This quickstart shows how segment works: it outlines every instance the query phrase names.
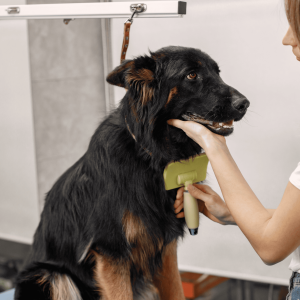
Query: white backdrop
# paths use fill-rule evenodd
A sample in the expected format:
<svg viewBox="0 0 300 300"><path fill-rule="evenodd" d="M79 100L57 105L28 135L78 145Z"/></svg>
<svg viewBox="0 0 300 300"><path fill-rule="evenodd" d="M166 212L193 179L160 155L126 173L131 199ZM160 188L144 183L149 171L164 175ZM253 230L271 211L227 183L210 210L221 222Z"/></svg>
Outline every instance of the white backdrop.
<svg viewBox="0 0 300 300"><path fill-rule="evenodd" d="M0 20L0 27L0 133L0 238L3 239L31 244L33 235L39 220L39 216L37 190L37 183L36 164L34 140L33 115L32 109L29 62L28 43L27 20L16 20L8 21ZM13 3L17 5L27 4L25 0L14 0ZM8 0L0 0L0 5L8 5L12 2Z"/></svg>
<svg viewBox="0 0 300 300"><path fill-rule="evenodd" d="M300 64L291 52L291 47L282 46L281 41L288 27L284 13L283 0L187 0L187 14L184 18L174 19L136 19L131 28L130 46L126 58L148 53L148 48L154 51L164 46L175 45L199 48L207 53L219 63L223 80L237 89L250 100L251 105L245 118L240 122L235 124L235 133L226 139L233 156L246 179L263 204L268 208L276 208L281 199L290 174L300 160L300 98L299 94L300 80ZM194 237L187 236L179 247L179 262L181 270L201 272L237 278L288 285L289 272L288 267L290 257L275 266L267 266L261 261L239 229L234 226L221 226L202 217L198 236ZM124 20L112 19L112 28L113 67L119 65ZM220 192L213 172L209 166L208 182L216 191ZM116 104L123 97L124 91L120 88L115 88Z"/></svg>

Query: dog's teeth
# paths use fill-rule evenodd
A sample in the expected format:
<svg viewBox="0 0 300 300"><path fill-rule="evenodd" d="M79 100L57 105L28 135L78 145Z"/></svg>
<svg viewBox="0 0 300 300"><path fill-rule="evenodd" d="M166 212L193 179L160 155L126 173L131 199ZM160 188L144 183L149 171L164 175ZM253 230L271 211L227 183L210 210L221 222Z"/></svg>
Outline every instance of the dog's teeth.
<svg viewBox="0 0 300 300"><path fill-rule="evenodd" d="M233 120L226 122L215 122L206 120L199 115L191 112L187 113L189 114L183 114L182 116L185 120L189 120L194 121L199 123L204 124L213 129L218 131L222 129L232 129L233 127L234 120Z"/></svg>
<svg viewBox="0 0 300 300"><path fill-rule="evenodd" d="M226 129L232 129L233 127L234 126L229 126L225 125L222 127L217 127L209 125L207 126L213 129L219 131L217 130Z"/></svg>

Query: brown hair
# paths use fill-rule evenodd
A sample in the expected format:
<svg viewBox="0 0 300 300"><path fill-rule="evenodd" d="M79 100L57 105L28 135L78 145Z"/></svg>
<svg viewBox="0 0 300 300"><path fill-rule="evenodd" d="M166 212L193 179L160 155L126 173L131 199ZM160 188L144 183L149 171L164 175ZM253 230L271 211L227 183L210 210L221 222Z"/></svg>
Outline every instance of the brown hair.
<svg viewBox="0 0 300 300"><path fill-rule="evenodd" d="M285 8L287 17L289 22L298 41L300 42L300 0L285 0Z"/></svg>

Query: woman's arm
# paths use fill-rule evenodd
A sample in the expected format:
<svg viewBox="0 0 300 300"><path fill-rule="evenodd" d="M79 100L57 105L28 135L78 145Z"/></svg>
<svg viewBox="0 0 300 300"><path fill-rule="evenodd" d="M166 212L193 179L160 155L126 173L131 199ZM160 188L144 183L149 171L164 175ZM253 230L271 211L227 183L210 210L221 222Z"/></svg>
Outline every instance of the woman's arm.
<svg viewBox="0 0 300 300"><path fill-rule="evenodd" d="M209 159L219 184L226 203L235 221L246 236L255 250L266 264L273 264L279 262L289 255L292 251L296 249L300 243L300 212L300 191L289 182L287 186L280 204L273 215L266 209L263 206L257 198L245 180L229 152L227 147L218 148L218 153L211 151Z"/></svg>
<svg viewBox="0 0 300 300"><path fill-rule="evenodd" d="M210 219L215 222L224 225L237 225L234 220L226 204L216 192L212 190L209 186L202 184L193 184L194 188L191 194L197 199L199 212L203 214ZM183 198L184 186L183 188L178 189L175 202L174 203L174 211L177 218L184 218L184 211L182 211L184 203L183 202ZM192 187L191 185L190 191Z"/></svg>
<svg viewBox="0 0 300 300"><path fill-rule="evenodd" d="M199 211L214 222L224 225L237 225L230 212L226 204L218 194L208 186L204 184L193 184L194 188L190 187L190 191L197 200L198 204ZM174 203L174 211L177 218L184 218L183 203L183 198L184 186L183 188L178 189L175 202ZM276 209L266 209L272 216Z"/></svg>
<svg viewBox="0 0 300 300"><path fill-rule="evenodd" d="M298 247L300 243L300 191L289 182L287 186L280 204L273 214L265 208L263 206L249 186L234 161L226 145L225 137L214 134L203 126L194 122L185 122L178 120L172 120L169 124L173 125L184 130L188 136L192 138L203 147L209 159L219 184L226 203L233 218L263 261L267 264L273 264L282 260ZM189 189L192 195L191 185Z"/></svg>
<svg viewBox="0 0 300 300"><path fill-rule="evenodd" d="M270 213L269 214L273 216L273 215L276 210L277 209L268 209L266 210Z"/></svg>

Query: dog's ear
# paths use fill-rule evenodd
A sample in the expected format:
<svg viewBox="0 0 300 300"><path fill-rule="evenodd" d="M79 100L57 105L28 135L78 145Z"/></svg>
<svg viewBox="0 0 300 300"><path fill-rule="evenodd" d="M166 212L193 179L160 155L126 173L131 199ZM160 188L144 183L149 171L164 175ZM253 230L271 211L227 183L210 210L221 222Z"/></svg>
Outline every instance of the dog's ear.
<svg viewBox="0 0 300 300"><path fill-rule="evenodd" d="M126 88L126 79L125 77L128 71L132 66L134 63L134 61L132 60L125 60L122 64L117 67L108 75L106 79L108 83L118 86Z"/></svg>
<svg viewBox="0 0 300 300"><path fill-rule="evenodd" d="M155 79L156 61L152 57L146 56L141 56L132 60L128 60L124 62L110 73L107 78L107 82L111 84L123 87L129 90L131 95L135 100L137 108L141 105L144 105L151 101L153 97L155 84Z"/></svg>

